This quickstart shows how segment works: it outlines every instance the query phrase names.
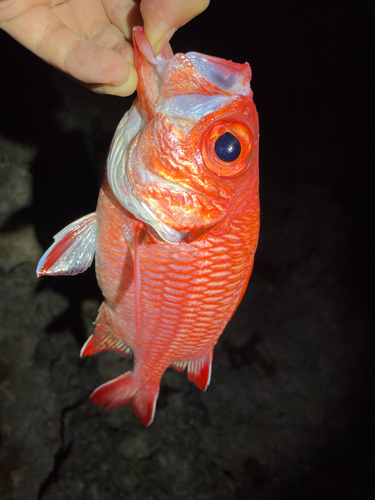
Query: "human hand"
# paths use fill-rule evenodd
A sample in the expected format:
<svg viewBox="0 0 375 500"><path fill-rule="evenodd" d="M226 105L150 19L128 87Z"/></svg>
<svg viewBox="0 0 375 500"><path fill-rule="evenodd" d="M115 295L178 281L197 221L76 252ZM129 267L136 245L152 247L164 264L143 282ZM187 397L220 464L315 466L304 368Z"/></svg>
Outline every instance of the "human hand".
<svg viewBox="0 0 375 500"><path fill-rule="evenodd" d="M210 0L142 0L139 4L139 0L0 0L0 27L19 42L42 59L79 81L95 92L124 96L132 94L136 88L137 82L131 37L133 27L142 24L142 16L146 35L150 41L157 56L169 41L174 32L207 8ZM167 47L167 53L171 54L171 49Z"/></svg>

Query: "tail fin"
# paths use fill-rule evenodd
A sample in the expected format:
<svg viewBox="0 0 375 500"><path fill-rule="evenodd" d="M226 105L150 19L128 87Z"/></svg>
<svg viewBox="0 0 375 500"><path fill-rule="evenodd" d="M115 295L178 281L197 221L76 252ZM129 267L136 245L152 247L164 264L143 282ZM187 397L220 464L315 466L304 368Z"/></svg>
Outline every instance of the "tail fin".
<svg viewBox="0 0 375 500"><path fill-rule="evenodd" d="M140 419L143 425L148 426L151 424L154 418L156 403L159 391L159 386L153 387L147 386L139 380L134 377L133 373L130 371L102 385L95 390L90 397L91 401L98 406L106 406L106 408L112 408L117 406L124 405L130 402L133 406L135 415Z"/></svg>

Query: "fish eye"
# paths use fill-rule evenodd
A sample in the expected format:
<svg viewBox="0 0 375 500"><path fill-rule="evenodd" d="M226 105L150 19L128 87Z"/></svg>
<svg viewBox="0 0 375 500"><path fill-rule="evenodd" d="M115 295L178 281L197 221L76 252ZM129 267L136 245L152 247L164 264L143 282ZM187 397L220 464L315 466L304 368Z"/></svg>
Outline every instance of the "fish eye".
<svg viewBox="0 0 375 500"><path fill-rule="evenodd" d="M241 153L241 144L237 137L230 133L231 132L227 132L217 137L215 144L215 152L218 158L223 161L228 163L237 160Z"/></svg>
<svg viewBox="0 0 375 500"><path fill-rule="evenodd" d="M256 152L255 145L252 133L246 122L233 118L218 121L210 125L205 132L202 138L201 147L202 156L205 166L217 175L224 177L233 177L238 175L246 169L251 163Z"/></svg>

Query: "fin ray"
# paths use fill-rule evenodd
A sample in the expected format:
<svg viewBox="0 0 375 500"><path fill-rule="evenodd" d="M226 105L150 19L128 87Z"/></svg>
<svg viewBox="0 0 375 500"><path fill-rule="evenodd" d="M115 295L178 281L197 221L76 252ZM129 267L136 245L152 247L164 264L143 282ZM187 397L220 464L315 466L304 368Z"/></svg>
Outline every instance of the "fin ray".
<svg viewBox="0 0 375 500"><path fill-rule="evenodd" d="M209 351L200 357L187 361L187 374L188 380L194 383L197 387L203 391L205 391L210 383L211 375L211 368L213 356L213 350Z"/></svg>
<svg viewBox="0 0 375 500"><path fill-rule="evenodd" d="M110 351L128 359L132 358L133 354L132 350L124 343L120 337L113 332L107 321L105 309L105 303L103 302L100 307L96 321L94 323L96 326L94 333L89 337L83 346L80 353L80 358L93 355L106 351Z"/></svg>
<svg viewBox="0 0 375 500"><path fill-rule="evenodd" d="M206 390L210 382L211 376L211 368L213 356L213 350L211 350L200 357L189 360L183 361L179 361L171 363L170 367L181 373L187 368L187 376L189 381L194 383L198 388L204 391Z"/></svg>
<svg viewBox="0 0 375 500"><path fill-rule="evenodd" d="M119 355L125 358L130 359L132 358L133 354L132 350L124 343L114 335L110 332L106 331L106 325L101 325L96 328L94 332L87 340L83 346L80 353L80 358L88 356L95 355L101 352L108 351L114 352Z"/></svg>
<svg viewBox="0 0 375 500"><path fill-rule="evenodd" d="M54 242L44 254L38 263L37 272L37 276L48 275L75 275L84 272L92 263L95 252L97 225L96 213L94 212L81 218L70 224L54 236Z"/></svg>
<svg viewBox="0 0 375 500"><path fill-rule="evenodd" d="M139 255L139 245L143 238L143 232L144 224L136 220L127 226L124 231L124 236L133 259L134 269L134 303L135 315L136 329L138 335L139 333L139 309L140 301L141 281L141 277Z"/></svg>
<svg viewBox="0 0 375 500"><path fill-rule="evenodd" d="M139 336L139 309L140 301L141 279L140 270L139 253L138 249L140 232L142 231L142 227L141 229L137 229L135 237L134 250L134 296L135 294L134 301L135 309L136 331Z"/></svg>
<svg viewBox="0 0 375 500"><path fill-rule="evenodd" d="M181 373L186 369L188 362L189 361L182 361L178 362L174 362L170 364L170 367L175 369L177 372Z"/></svg>
<svg viewBox="0 0 375 500"><path fill-rule="evenodd" d="M93 403L99 406L104 406L109 409L115 407L126 404L130 402L133 406L135 415L140 419L143 425L148 426L153 422L158 394L158 387L149 387L136 378L131 371L130 371L98 387L92 394L90 398Z"/></svg>

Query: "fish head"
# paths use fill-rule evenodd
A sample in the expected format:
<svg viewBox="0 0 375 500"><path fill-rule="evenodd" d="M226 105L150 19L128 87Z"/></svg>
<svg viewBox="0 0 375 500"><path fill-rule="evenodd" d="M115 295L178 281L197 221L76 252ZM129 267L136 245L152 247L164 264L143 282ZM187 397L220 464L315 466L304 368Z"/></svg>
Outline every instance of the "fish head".
<svg viewBox="0 0 375 500"><path fill-rule="evenodd" d="M163 240L171 244L177 244L183 241L189 242L203 235L229 217L244 211L252 196L256 195L258 187L258 117L250 87L251 66L193 52L175 55L168 60L164 53L156 58L142 28L137 28L133 33L136 67L139 79L138 90L138 101L120 123L114 139L108 160L108 177L110 185L118 201L137 218L149 226Z"/></svg>

